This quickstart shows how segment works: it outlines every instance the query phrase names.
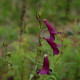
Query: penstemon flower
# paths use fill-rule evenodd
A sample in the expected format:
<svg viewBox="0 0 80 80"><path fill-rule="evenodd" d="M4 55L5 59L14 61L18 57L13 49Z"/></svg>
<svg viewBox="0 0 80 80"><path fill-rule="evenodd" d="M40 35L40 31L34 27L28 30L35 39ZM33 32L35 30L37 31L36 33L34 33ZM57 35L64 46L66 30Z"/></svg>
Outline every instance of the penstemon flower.
<svg viewBox="0 0 80 80"><path fill-rule="evenodd" d="M43 75L45 74L50 75L50 70L52 73L52 69L49 69L49 61L47 55L48 54L44 54L44 59L43 64L43 68L39 70L40 71L36 73L38 74L39 72L42 76Z"/></svg>
<svg viewBox="0 0 80 80"><path fill-rule="evenodd" d="M56 44L56 43L49 38L50 39L46 38L42 38L46 40L53 50L53 54L54 54L58 55L59 53L58 47L61 47L61 45Z"/></svg>
<svg viewBox="0 0 80 80"><path fill-rule="evenodd" d="M52 41L55 40L55 36L53 36L57 34L61 32L56 31L54 27L45 19L43 19L43 20L47 27L49 31L50 35L50 37Z"/></svg>

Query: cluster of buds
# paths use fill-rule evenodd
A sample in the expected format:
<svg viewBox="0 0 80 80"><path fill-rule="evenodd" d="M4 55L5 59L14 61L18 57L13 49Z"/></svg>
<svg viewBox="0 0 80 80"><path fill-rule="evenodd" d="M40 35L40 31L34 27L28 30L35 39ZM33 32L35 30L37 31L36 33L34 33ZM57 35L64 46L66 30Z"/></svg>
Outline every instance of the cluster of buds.
<svg viewBox="0 0 80 80"><path fill-rule="evenodd" d="M61 34L61 32L56 31L54 27L45 19L41 20L44 22L50 34L50 37L49 38L43 37L44 41L45 39L51 47L53 51L53 55L58 55L59 53L59 49L57 48L62 46L60 44L59 46L56 42L55 44L55 35L57 34ZM38 71L37 74L40 73L41 75L48 74L49 76L51 70L52 73L52 69L49 69L49 61L47 55L48 54L44 54L43 68Z"/></svg>

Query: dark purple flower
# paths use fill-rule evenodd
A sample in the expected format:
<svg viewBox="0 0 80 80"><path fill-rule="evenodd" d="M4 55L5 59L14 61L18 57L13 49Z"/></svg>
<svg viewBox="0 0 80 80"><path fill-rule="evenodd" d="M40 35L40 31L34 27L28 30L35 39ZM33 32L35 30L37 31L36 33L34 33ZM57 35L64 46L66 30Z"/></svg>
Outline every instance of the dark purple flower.
<svg viewBox="0 0 80 80"><path fill-rule="evenodd" d="M43 68L39 70L40 71L36 73L38 74L39 72L42 76L43 75L45 74L50 75L50 72L49 71L53 72L51 71L53 70L49 69L49 61L46 53L44 56Z"/></svg>
<svg viewBox="0 0 80 80"><path fill-rule="evenodd" d="M43 20L47 27L49 31L51 40L55 40L55 36L53 36L57 34L61 32L57 32L53 26L45 19L43 19Z"/></svg>
<svg viewBox="0 0 80 80"><path fill-rule="evenodd" d="M62 46L57 44L53 41L50 40L52 39L44 38L46 40L53 50L53 54L54 54L58 55L59 53L58 47L60 47Z"/></svg>

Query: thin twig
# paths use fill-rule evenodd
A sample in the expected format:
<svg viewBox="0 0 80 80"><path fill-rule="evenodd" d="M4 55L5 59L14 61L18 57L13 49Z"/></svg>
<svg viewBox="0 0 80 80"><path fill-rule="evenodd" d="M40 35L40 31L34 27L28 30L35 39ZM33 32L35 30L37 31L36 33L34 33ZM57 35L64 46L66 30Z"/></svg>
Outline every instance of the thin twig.
<svg viewBox="0 0 80 80"><path fill-rule="evenodd" d="M25 12L26 4L26 0L22 0L22 7L21 18L20 25L19 38L19 43L21 43L22 34L23 30L23 25L25 13L26 11Z"/></svg>
<svg viewBox="0 0 80 80"><path fill-rule="evenodd" d="M42 21L39 14L37 13L37 9L36 11L36 18L38 22L40 27L39 38L38 37L39 42L38 40L37 52L38 54L38 48L40 48L42 44L41 43L42 39L41 38L41 34L40 36L41 32L41 23ZM41 51L40 52L41 54Z"/></svg>
<svg viewBox="0 0 80 80"><path fill-rule="evenodd" d="M42 36L43 32L47 30L49 28L45 28L41 33L40 36Z"/></svg>

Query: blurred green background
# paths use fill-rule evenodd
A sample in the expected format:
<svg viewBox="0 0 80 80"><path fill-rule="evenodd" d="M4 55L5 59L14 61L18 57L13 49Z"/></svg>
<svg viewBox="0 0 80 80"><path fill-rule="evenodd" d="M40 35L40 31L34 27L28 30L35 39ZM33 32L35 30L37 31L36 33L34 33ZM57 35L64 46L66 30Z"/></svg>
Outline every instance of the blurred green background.
<svg viewBox="0 0 80 80"><path fill-rule="evenodd" d="M26 12L24 16L24 20L25 28L23 29L21 46L20 48L19 44L19 34L20 26L21 16L23 1L21 0L0 0L0 80L80 80L80 57L79 59L80 53L80 0L26 0L26 6L25 10ZM43 58L44 52L42 46L41 49L41 54L39 53L37 53L38 37L40 31L38 22L36 18L36 9L38 9L39 13L40 14L42 19L46 18L57 30L58 31L60 31L64 33L64 35L57 35L56 37L56 41L58 44L62 44L62 39L63 41L63 48L59 48L61 53L62 50L63 52L63 53L59 58L59 54L58 56L53 56L52 51L52 50L48 44L48 43L43 40L42 43L48 55L50 63L50 67L53 71L49 76L45 75L37 75L36 73L40 68L41 70L43 62L44 56ZM49 35L48 31L44 31L43 36L49 37ZM44 23L42 23L42 29L45 29L46 27Z"/></svg>

